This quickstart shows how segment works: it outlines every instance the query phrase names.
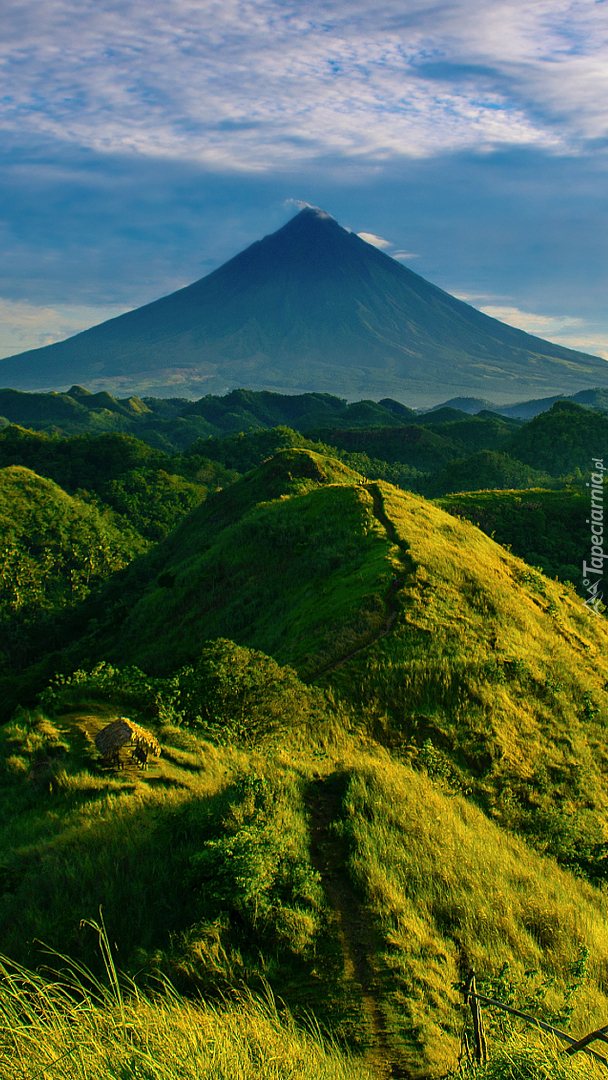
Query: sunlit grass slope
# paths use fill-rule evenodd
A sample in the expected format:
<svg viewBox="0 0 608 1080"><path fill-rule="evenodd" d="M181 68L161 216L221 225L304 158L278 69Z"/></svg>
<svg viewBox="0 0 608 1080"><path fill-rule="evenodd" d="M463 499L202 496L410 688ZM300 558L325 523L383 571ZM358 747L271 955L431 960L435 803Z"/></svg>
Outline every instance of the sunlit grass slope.
<svg viewBox="0 0 608 1080"><path fill-rule="evenodd" d="M415 756L429 739L435 756L435 768L449 774L455 787L471 793L504 823L541 837L551 850L570 848L573 858L604 854L595 847L606 839L608 750L606 745L608 654L608 630L604 619L590 614L572 588L550 580L502 548L467 521L451 517L430 503L380 483L385 511L415 566L398 595L400 611L393 631L330 675L332 684L377 722L377 735Z"/></svg>
<svg viewBox="0 0 608 1080"><path fill-rule="evenodd" d="M589 494L585 488L569 487L560 491L550 491L537 488L529 490L490 491L486 490L449 495L437 500L437 505L454 515L466 518L502 545L508 546L513 553L544 572L547 576L577 582L581 580L581 565L588 540L588 530L585 521L589 508Z"/></svg>
<svg viewBox="0 0 608 1080"><path fill-rule="evenodd" d="M374 976L374 997L400 1058L415 1076L443 1075L455 1067L465 1015L456 986L473 963L482 988L579 1035L603 1022L608 1008L608 910L605 893L576 878L499 827L440 778L434 781L419 760L415 770L329 718L314 731L285 731L281 742L262 740L256 748L214 746L188 730L152 725L164 747L161 759L148 773L100 771L92 745L92 734L111 717L111 706L90 705L51 717L22 714L4 733L0 791L3 827L0 932L5 953L21 962L59 964L42 952L36 938L94 966L98 939L80 920L95 919L102 904L114 961L145 986L149 976L169 976L181 993L216 1002L248 987L258 992L267 984L301 1021L312 1016L324 1031L360 1050L371 1042L369 1018L359 982L347 972L344 936L366 951ZM304 1045L319 1076L358 1074L317 1044L260 1010L202 1009L171 999L150 1002L144 995L125 1004L125 1031L118 1001L104 1000L97 1016L86 999L68 1017L75 1039L68 1045L57 1007L31 1008L50 1029L47 1042L58 1054L78 1041L93 1078L102 1042L109 1055L132 1054L134 1063L150 1063L137 1054L160 1054L158 1077L172 1078L179 1046L187 1045L201 1071L208 1065L197 1042L183 1042L192 1023L211 1036L222 1021L226 1040L218 1044L219 1061L248 1063L249 1047L262 1076L271 1076L271 1052L280 1063ZM329 782L339 794L327 824L327 842L336 837L331 866L320 874L313 863L310 796ZM354 893L338 917L326 874ZM22 1049L39 1068L45 1063L38 1041L24 1031ZM5 988L4 1009L15 1009L16 986ZM169 1040L165 1058L158 1047L163 1036ZM126 1069L132 1058L109 1058ZM45 992L34 979L34 994ZM3 1052L17 1053L14 1041Z"/></svg>
<svg viewBox="0 0 608 1080"><path fill-rule="evenodd" d="M608 1006L608 909L605 896L530 850L521 839L507 835L465 799L436 786L424 771L417 772L388 760L363 762L351 772L344 799L343 828L350 845L350 870L368 904L377 926L389 1017L408 1049L410 1067L416 1072L449 1070L456 1056L464 1017L455 988L472 964L484 990L558 1026L583 1033L603 1024ZM577 961L588 955L583 981L576 977Z"/></svg>
<svg viewBox="0 0 608 1080"><path fill-rule="evenodd" d="M575 859L598 859L608 823L606 788L608 756L605 737L608 636L605 620L588 613L572 588L553 581L515 557L467 521L455 518L432 503L382 482L365 486L343 464L301 448L282 452L188 516L157 551L132 567L121 602L131 609L110 655L162 674L196 658L205 640L222 636L261 650L309 677L321 676L366 716L373 735L413 756L429 741L459 790L468 790L504 823L533 834L563 857L568 844Z"/></svg>

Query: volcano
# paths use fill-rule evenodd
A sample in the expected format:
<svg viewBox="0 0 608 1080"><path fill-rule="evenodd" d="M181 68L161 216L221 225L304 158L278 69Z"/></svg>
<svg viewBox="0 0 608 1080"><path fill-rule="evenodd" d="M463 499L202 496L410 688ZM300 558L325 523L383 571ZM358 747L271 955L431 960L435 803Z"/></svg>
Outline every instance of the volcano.
<svg viewBox="0 0 608 1080"><path fill-rule="evenodd" d="M176 292L62 341L0 361L0 385L26 390L59 389L78 382L99 391L190 397L222 393L237 386L287 393L321 390L349 398L389 396L420 407L457 395L489 397L499 404L518 399L572 393L590 386L608 385L608 364L600 358L564 348L495 320L443 291L343 227L324 211L307 207L276 232L255 243L204 278Z"/></svg>

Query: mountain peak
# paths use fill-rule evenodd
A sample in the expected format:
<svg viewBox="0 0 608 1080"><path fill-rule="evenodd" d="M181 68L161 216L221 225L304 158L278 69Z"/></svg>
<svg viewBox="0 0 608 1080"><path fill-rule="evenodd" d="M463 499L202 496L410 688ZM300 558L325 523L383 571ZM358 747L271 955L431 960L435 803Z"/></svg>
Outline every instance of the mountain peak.
<svg viewBox="0 0 608 1080"><path fill-rule="evenodd" d="M292 221L298 218L305 220L328 220L337 223L335 218L327 212L318 207L310 205L305 205L295 217L291 219Z"/></svg>
<svg viewBox="0 0 608 1080"><path fill-rule="evenodd" d="M223 393L236 386L282 393L325 392L349 398L394 398L415 406L430 406L443 398L491 396L498 405L509 400L572 393L584 387L608 385L607 361L550 343L495 320L444 292L341 225L324 209L305 204L288 222L190 286L63 341L0 361L0 382L18 389L37 390L76 383L75 394L83 401L82 384L123 395L188 396Z"/></svg>

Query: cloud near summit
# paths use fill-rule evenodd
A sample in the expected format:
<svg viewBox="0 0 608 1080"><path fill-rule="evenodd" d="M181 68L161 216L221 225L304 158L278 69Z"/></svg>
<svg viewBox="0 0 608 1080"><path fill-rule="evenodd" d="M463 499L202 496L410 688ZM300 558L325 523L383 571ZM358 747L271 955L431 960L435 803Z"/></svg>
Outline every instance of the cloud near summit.
<svg viewBox="0 0 608 1080"><path fill-rule="evenodd" d="M260 171L294 168L300 162L327 155L347 163L384 162L470 148L489 151L506 146L530 146L572 154L588 141L602 139L608 134L608 5L584 0L460 0L440 7L428 0L388 0L380 8L355 0L345 7L334 0L313 0L301 9L277 0L227 0L221 5L190 0L120 0L55 0L51 3L5 0L0 58L5 127L20 140L28 136L78 144L100 152L191 159L217 170Z"/></svg>

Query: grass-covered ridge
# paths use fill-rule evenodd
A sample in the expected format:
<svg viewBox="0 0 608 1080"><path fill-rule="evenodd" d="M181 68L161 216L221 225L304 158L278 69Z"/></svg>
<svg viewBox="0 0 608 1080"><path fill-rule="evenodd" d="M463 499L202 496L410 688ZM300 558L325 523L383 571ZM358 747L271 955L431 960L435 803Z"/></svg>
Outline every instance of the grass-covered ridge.
<svg viewBox="0 0 608 1080"><path fill-rule="evenodd" d="M573 590L522 561L548 557L546 568L569 576L556 554L574 559L585 495L577 490L460 493L434 503L400 489L284 428L231 438L213 461L194 451L176 456L174 477L206 489L203 500L155 546L104 500L116 481L124 494L133 482L143 516L158 498L145 490L169 459L124 436L102 437L109 457L95 469L96 440L56 440L7 429L9 452L37 455L49 470L70 467L74 496L16 462L0 471L6 490L7 521L43 590L28 607L34 627L49 626L38 668L16 672L31 696L53 677L34 708L19 708L0 732L0 951L30 967L43 961L40 939L101 973L94 936L79 926L103 909L117 965L137 981L129 1032L183 1030L178 1014L152 993L169 977L184 1001L203 995L199 1023L211 1032L219 1008L229 1031L225 1060L252 1078L306 1052L318 1075L375 1075L443 1076L455 1066L464 1020L457 986L472 963L482 988L579 1035L603 1021L608 1003L608 914L605 903L608 839L608 753L606 749L608 641L605 619L590 616ZM81 532L83 557L107 536L138 540L117 572L91 579L89 597L58 595L63 570L43 576L44 558L77 551ZM100 728L124 714L159 737L163 755L143 772L124 750L120 769L102 765L93 741ZM272 1014L260 1049L242 995L268 986L296 1019L277 1026ZM114 1003L93 1003L82 1032L84 1069L95 1075L95 1022L109 1047ZM126 1058L112 1042L116 1075L138 1080L140 1036L133 1033ZM329 1049L300 1033L312 1014ZM158 1063L158 1075L173 1077L176 1050ZM331 1038L355 1052L357 1066L331 1049ZM202 469L227 483L205 484ZM88 471L97 487L76 484ZM238 995L240 1014L224 1005ZM63 604L63 623L49 616ZM32 1055L31 1069L49 1062Z"/></svg>
<svg viewBox="0 0 608 1080"><path fill-rule="evenodd" d="M608 633L603 619L589 617L572 587L547 579L476 528L421 498L382 483L365 481L341 464L301 447L281 453L191 513L160 547L134 564L120 583L121 626L111 617L86 644L89 656L137 665L153 676L166 676L196 659L206 641L225 637L292 665L306 679L319 678L365 715L369 733L413 758L429 743L436 758L434 768L449 776L456 790L466 791L507 827L524 832L564 863L604 876L603 845L608 824L605 744Z"/></svg>
<svg viewBox="0 0 608 1080"><path fill-rule="evenodd" d="M339 462L307 450L286 450L211 499L186 519L149 560L142 560L125 581L123 593L133 604L118 645L121 655L148 670L160 672L190 660L207 638L224 637L255 647L310 672L343 657L348 651L366 644L384 630L389 612L385 600L392 587L395 548L375 514L373 497L357 475Z"/></svg>
<svg viewBox="0 0 608 1080"><path fill-rule="evenodd" d="M472 963L482 984L542 1018L579 1034L601 1023L608 1004L608 911L603 893L557 867L555 862L507 833L433 771L431 759L406 765L371 743L364 727L327 700L312 724L306 717L308 687L292 685L291 714L300 721L247 741L246 733L221 746L196 730L153 721L150 713L131 713L159 735L163 757L145 774L128 764L120 773L101 769L92 742L95 732L119 710L110 701L77 700L76 688L55 697L55 715L22 713L3 735L0 796L4 824L0 932L8 955L25 963L49 962L35 937L93 967L101 978L96 938L79 920L96 918L102 904L115 961L144 988L142 1008L149 1024L160 1023L166 1004L144 1001L148 977L168 977L186 997L199 990L214 1007L232 991L271 989L301 1023L312 1013L324 1033L348 1043L378 1075L383 1053L414 1076L444 1075L456 1062L463 1019L456 986ZM176 1011L173 1021L179 1039L185 1039ZM238 1019L227 1013L228 1032Z"/></svg>

